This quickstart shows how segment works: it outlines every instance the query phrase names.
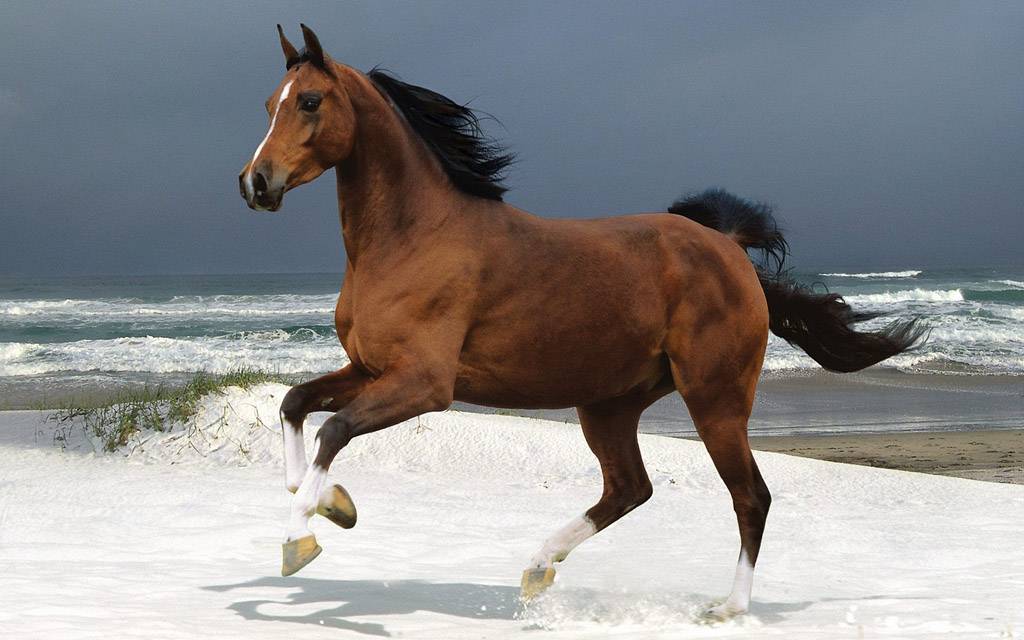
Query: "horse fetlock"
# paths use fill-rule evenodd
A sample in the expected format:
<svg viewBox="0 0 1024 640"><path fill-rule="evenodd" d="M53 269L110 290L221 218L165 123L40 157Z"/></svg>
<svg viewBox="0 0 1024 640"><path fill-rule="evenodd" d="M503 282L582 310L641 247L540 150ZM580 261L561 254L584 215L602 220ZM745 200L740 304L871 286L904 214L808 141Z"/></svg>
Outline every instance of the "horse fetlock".
<svg viewBox="0 0 1024 640"><path fill-rule="evenodd" d="M292 498L290 514L287 530L287 540L295 540L310 534L308 526L309 520L315 513L318 507L326 478L326 470L315 465L310 465L300 486Z"/></svg>
<svg viewBox="0 0 1024 640"><path fill-rule="evenodd" d="M552 568L554 563L566 560L570 550L557 548L551 545L549 541L532 557L527 570L542 570Z"/></svg>
<svg viewBox="0 0 1024 640"><path fill-rule="evenodd" d="M592 520L587 516L582 516L573 520L565 527L546 541L540 550L534 556L531 562L531 568L551 567L554 563L564 561L571 551L582 542L596 533L597 529Z"/></svg>
<svg viewBox="0 0 1024 640"><path fill-rule="evenodd" d="M303 505L293 505L291 515L286 530L285 541L289 542L301 539L312 535L309 525L309 521L316 511L316 505L315 503L310 507Z"/></svg>
<svg viewBox="0 0 1024 640"><path fill-rule="evenodd" d="M704 611L701 617L706 621L711 622L723 622L748 612L748 604L737 602L733 602L731 598L722 603L711 607Z"/></svg>

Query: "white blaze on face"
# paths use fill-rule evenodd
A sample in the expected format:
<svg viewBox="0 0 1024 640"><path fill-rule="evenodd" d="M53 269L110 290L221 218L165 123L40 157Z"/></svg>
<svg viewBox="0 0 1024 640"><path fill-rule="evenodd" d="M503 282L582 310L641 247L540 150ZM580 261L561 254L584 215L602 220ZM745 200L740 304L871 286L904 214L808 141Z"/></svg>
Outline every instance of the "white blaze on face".
<svg viewBox="0 0 1024 640"><path fill-rule="evenodd" d="M274 111L268 131L264 138L258 146L250 163L245 179L247 188L250 194L254 193L252 181L252 173L259 156L272 133L282 104L288 97L294 80L290 80L283 88Z"/></svg>

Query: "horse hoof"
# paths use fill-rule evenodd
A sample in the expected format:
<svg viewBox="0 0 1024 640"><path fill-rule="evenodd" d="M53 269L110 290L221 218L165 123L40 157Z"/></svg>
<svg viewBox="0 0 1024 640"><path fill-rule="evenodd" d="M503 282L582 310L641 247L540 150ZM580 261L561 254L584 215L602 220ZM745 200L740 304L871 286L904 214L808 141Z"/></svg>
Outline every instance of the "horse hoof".
<svg viewBox="0 0 1024 640"><path fill-rule="evenodd" d="M521 583L521 599L525 601L529 601L543 592L553 584L555 576L555 571L553 567L528 569L523 572Z"/></svg>
<svg viewBox="0 0 1024 640"><path fill-rule="evenodd" d="M317 513L341 527L345 529L349 529L355 526L357 519L357 514L355 506L349 494L341 485L335 484L331 493L330 501L326 504L322 503L318 505Z"/></svg>
<svg viewBox="0 0 1024 640"><path fill-rule="evenodd" d="M283 557L281 574L286 577L294 574L310 563L321 553L322 549L316 541L315 536L311 535L287 542L282 545Z"/></svg>

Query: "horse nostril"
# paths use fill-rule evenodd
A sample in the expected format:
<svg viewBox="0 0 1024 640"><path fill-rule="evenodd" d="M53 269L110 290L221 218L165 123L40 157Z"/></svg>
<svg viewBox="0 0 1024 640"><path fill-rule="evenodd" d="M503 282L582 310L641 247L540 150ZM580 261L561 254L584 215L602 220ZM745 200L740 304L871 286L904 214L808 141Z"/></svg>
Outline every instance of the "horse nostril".
<svg viewBox="0 0 1024 640"><path fill-rule="evenodd" d="M253 176L253 183L254 195L258 197L264 196L268 188L268 183L264 175L259 172L255 172Z"/></svg>

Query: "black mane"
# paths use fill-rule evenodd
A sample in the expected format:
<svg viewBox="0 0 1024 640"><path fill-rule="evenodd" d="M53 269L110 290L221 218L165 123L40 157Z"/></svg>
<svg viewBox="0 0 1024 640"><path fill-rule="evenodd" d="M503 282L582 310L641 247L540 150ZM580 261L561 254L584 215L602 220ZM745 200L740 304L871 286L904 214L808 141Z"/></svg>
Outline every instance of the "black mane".
<svg viewBox="0 0 1024 640"><path fill-rule="evenodd" d="M453 184L461 191L479 197L500 201L507 188L501 184L506 169L514 160L514 156L498 144L485 137L479 123L479 118L473 110L429 89L402 82L375 67L368 75L375 85L390 98L412 128L423 140L435 155Z"/></svg>

